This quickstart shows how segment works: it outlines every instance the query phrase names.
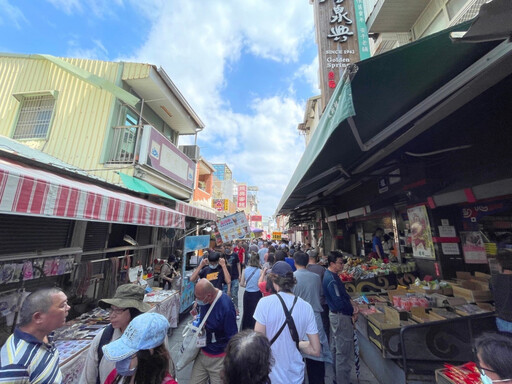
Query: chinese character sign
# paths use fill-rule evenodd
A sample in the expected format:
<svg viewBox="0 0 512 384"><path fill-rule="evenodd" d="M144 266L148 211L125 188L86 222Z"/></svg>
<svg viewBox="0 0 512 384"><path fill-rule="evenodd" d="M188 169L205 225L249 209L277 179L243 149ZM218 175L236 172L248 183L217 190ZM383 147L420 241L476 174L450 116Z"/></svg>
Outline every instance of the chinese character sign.
<svg viewBox="0 0 512 384"><path fill-rule="evenodd" d="M242 184L238 186L238 187L237 208L241 209L245 209L247 206L247 185L243 184Z"/></svg>
<svg viewBox="0 0 512 384"><path fill-rule="evenodd" d="M344 72L349 65L369 56L368 34L366 27L363 4L363 0L314 0L315 25L317 30L321 84L322 100L323 105L327 105Z"/></svg>
<svg viewBox="0 0 512 384"><path fill-rule="evenodd" d="M246 218L245 213L239 211L238 213L228 216L217 221L217 228L221 236L223 242L227 242L242 238L250 234L250 228Z"/></svg>

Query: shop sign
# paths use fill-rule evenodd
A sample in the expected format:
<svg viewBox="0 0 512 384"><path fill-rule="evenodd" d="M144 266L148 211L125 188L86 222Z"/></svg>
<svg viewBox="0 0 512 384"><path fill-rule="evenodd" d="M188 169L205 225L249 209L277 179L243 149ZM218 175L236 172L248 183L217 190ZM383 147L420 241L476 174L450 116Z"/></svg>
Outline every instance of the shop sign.
<svg viewBox="0 0 512 384"><path fill-rule="evenodd" d="M439 237L456 237L456 233L455 228L454 226L446 226L442 225L444 226L438 226Z"/></svg>
<svg viewBox="0 0 512 384"><path fill-rule="evenodd" d="M382 177L384 178L380 178L378 184L378 190L380 194L387 192L389 189L388 185L388 181L387 177Z"/></svg>
<svg viewBox="0 0 512 384"><path fill-rule="evenodd" d="M282 239L282 233L280 232L272 232L272 240L279 241Z"/></svg>
<svg viewBox="0 0 512 384"><path fill-rule="evenodd" d="M460 255L459 245L456 243L441 243L441 245L442 251L444 255Z"/></svg>
<svg viewBox="0 0 512 384"><path fill-rule="evenodd" d="M435 258L435 251L434 249L430 225L427 212L426 207L423 205L408 209L407 212L410 228L411 236L411 243L414 257L429 258Z"/></svg>
<svg viewBox="0 0 512 384"><path fill-rule="evenodd" d="M247 185L241 183L238 187L237 204L237 208L241 209L245 209L247 206Z"/></svg>
<svg viewBox="0 0 512 384"><path fill-rule="evenodd" d="M511 203L509 202L501 201L485 204L479 204L468 206L463 207L461 211L463 219L463 223L464 229L469 230L478 230L478 222L481 218L486 216L495 214L510 209Z"/></svg>
<svg viewBox="0 0 512 384"><path fill-rule="evenodd" d="M213 209L214 207L217 211L221 211L225 210L224 207L224 199L214 199L213 202Z"/></svg>
<svg viewBox="0 0 512 384"><path fill-rule="evenodd" d="M469 264L487 264L487 257L485 245L480 231L465 231L460 233L462 246L465 262Z"/></svg>
<svg viewBox="0 0 512 384"><path fill-rule="evenodd" d="M322 101L323 105L327 105L346 68L351 64L370 57L369 41L364 10L363 0L314 0L314 6L315 22L319 57Z"/></svg>
<svg viewBox="0 0 512 384"><path fill-rule="evenodd" d="M262 220L262 216L260 215L254 215L252 216L251 217L251 222L261 222Z"/></svg>

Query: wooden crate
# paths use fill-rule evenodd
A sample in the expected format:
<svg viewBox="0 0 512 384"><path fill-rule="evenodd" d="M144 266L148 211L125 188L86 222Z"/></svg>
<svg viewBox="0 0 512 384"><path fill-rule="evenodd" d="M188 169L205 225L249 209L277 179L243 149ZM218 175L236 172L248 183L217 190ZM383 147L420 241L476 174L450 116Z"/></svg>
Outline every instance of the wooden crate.
<svg viewBox="0 0 512 384"><path fill-rule="evenodd" d="M468 281L463 281L458 285L453 285L453 293L455 297L461 297L465 298L469 302L483 302L492 300L492 294L490 290L486 289L480 284L473 281L467 280Z"/></svg>

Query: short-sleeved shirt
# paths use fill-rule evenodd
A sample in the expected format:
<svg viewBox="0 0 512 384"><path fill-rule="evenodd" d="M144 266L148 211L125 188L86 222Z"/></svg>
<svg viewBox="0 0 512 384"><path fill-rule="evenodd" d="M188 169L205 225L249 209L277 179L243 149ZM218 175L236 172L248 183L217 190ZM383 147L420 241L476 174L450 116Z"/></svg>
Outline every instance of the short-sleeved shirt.
<svg viewBox="0 0 512 384"><path fill-rule="evenodd" d="M248 266L243 271L246 284L245 290L248 292L255 292L259 291L258 282L258 280L260 276L261 271L259 268L252 266Z"/></svg>
<svg viewBox="0 0 512 384"><path fill-rule="evenodd" d="M316 274L320 277L320 281L323 282L323 278L326 270L326 268L318 264L308 264L306 268L310 271ZM320 296L322 306L326 305L326 302L325 297L323 291L323 286L322 284L321 298Z"/></svg>
<svg viewBox="0 0 512 384"><path fill-rule="evenodd" d="M239 263L239 259L237 253L233 252L229 255L225 254L225 256L227 260L227 265L229 265L230 269L230 273L231 281L239 279L238 267L237 266Z"/></svg>
<svg viewBox="0 0 512 384"><path fill-rule="evenodd" d="M260 248L258 252L260 260L260 264L263 265L265 261L265 256L268 252L268 248Z"/></svg>
<svg viewBox="0 0 512 384"><path fill-rule="evenodd" d="M223 292L208 317L205 325L207 340L207 345L201 349L206 355L215 356L223 355L228 342L238 331L236 320L236 312L232 299ZM211 305L204 305L200 307L200 318L203 319Z"/></svg>
<svg viewBox="0 0 512 384"><path fill-rule="evenodd" d="M59 355L58 351L50 340L48 344L41 341L32 335L24 332L17 328L14 332L7 340L1 349L0 366L0 383L19 384L27 384L31 383L46 384L60 384L62 381L62 375L59 366Z"/></svg>
<svg viewBox="0 0 512 384"><path fill-rule="evenodd" d="M381 257L384 257L384 252L381 239L377 236L374 236L372 240L372 250L373 252L377 252L377 248L379 249Z"/></svg>
<svg viewBox="0 0 512 384"><path fill-rule="evenodd" d="M217 268L213 269L209 266L207 266L203 267L199 273L199 277L201 278L205 278L211 282L213 284L215 288L222 289L224 284L226 283L223 268L219 265L217 265Z"/></svg>
<svg viewBox="0 0 512 384"><path fill-rule="evenodd" d="M293 293L303 299L310 304L315 312L322 312L323 310L321 306L320 299L320 294L322 290L322 283L318 275L305 269L299 269L294 272L294 276L297 282L293 289Z"/></svg>
<svg viewBox="0 0 512 384"><path fill-rule="evenodd" d="M286 326L271 347L275 362L270 375L271 383L279 383L302 384L304 377L304 364L301 353L297 349L296 345L291 336L288 326ZM281 303L277 295L270 295L259 300L253 317L259 323L266 327L266 335L269 340L273 338L285 321L285 314ZM308 334L318 334L314 313L311 305L299 297L292 311L292 315L298 334L300 340L306 340ZM294 299L294 295L280 292L279 294L282 298L289 311L292 306Z"/></svg>

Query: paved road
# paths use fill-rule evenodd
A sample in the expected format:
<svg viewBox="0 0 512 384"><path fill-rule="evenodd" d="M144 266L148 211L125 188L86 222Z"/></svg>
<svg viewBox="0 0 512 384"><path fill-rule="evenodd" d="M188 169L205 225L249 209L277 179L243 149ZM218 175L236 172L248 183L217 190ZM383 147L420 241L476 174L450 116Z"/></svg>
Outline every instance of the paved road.
<svg viewBox="0 0 512 384"><path fill-rule="evenodd" d="M183 339L182 334L184 328L187 322L191 319L190 315L182 315L177 329L175 329L169 339L169 345L172 358L176 360ZM369 384L373 384L378 383L378 381L363 361L361 361L360 376L358 382L355 370L353 368L351 380L352 383ZM177 373L177 379L180 384L188 384L190 377L192 368L192 364L189 365ZM325 383L328 384L333 384L333 376L332 365L326 368L327 371ZM243 288L240 288L239 297L239 307L241 312L243 311L242 304L243 292ZM240 326L240 321L237 322Z"/></svg>

